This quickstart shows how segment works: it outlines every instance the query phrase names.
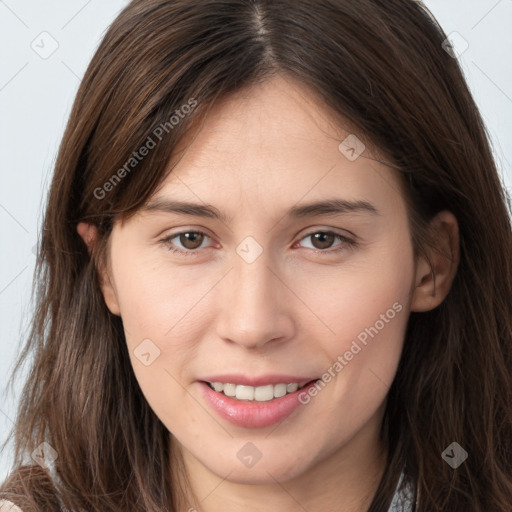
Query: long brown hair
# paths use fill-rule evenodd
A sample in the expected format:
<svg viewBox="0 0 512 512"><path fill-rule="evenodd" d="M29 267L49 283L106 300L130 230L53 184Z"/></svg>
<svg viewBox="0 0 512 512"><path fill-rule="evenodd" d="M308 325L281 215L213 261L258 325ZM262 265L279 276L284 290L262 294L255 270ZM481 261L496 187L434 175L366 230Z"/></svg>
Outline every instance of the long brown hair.
<svg viewBox="0 0 512 512"><path fill-rule="evenodd" d="M55 464L62 483L57 488L68 508L109 511L175 510L179 489L172 488L172 475L183 475L179 460L169 469L169 433L148 405L132 372L121 319L108 311L99 286L97 268L105 256L113 219L134 214L150 197L169 172L168 163L179 141L218 99L245 86L260 83L275 73L285 73L313 89L332 113L353 124L360 138L382 150L405 180L415 254L424 253L428 240L427 222L440 210L450 210L459 222L461 260L450 292L442 304L430 312L410 314L401 361L389 394L381 435L389 453L387 467L369 511L387 511L401 471L417 487L417 512L449 510L509 512L512 499L512 229L503 186L498 175L483 122L456 60L441 45L447 37L424 6L412 0L134 0L122 11L107 32L84 76L60 147L46 209L35 274L35 318L11 379L30 354L34 359L30 376L25 384L13 432L16 457L12 473L1 488L0 496L30 510L58 510L44 470L24 459L45 440L58 454ZM445 463L440 454L455 440L470 454L456 470ZM79 220L96 224L99 238L91 254L75 230ZM133 154L146 144L150 136L156 145L135 164Z"/></svg>

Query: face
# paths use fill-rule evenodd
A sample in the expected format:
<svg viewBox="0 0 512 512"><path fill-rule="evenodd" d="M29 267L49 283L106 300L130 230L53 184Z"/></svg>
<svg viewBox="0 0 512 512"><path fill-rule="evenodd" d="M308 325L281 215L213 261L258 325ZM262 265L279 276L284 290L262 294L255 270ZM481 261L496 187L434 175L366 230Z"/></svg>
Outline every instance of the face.
<svg viewBox="0 0 512 512"><path fill-rule="evenodd" d="M289 480L343 454L355 457L376 440L388 390L397 369L417 276L406 208L397 172L375 161L367 148L360 156L351 131L334 123L325 107L303 85L281 76L230 97L215 105L194 140L182 140L186 152L151 200L151 205L127 221L115 223L110 241L109 283L103 286L109 309L122 317L134 373L148 402L192 463L231 481L259 483ZM178 201L211 207L210 214L174 211L171 203ZM305 206L331 200L331 210ZM205 382L216 382L217 392Z"/></svg>

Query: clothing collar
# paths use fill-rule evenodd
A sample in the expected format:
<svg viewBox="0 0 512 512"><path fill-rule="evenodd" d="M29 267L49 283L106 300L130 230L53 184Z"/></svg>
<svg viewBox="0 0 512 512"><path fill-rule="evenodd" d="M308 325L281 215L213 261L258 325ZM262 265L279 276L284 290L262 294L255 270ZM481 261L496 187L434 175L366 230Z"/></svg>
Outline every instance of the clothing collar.
<svg viewBox="0 0 512 512"><path fill-rule="evenodd" d="M413 510L415 490L413 484L409 483L402 487L404 479L404 473L402 472L394 494L393 499L388 512L412 512Z"/></svg>

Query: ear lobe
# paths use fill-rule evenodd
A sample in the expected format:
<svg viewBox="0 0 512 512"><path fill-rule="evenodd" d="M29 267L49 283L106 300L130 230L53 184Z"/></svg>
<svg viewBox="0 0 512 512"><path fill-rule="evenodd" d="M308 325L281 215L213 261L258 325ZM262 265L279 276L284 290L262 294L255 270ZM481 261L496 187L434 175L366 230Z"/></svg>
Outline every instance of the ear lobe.
<svg viewBox="0 0 512 512"><path fill-rule="evenodd" d="M105 265L100 261L100 268L97 268L100 285L106 305L113 315L120 316L120 310L115 289L112 283L113 281L109 275ZM88 248L89 256L91 253L97 240L97 230L96 226L82 222L77 224L77 231Z"/></svg>
<svg viewBox="0 0 512 512"><path fill-rule="evenodd" d="M441 304L449 292L458 267L459 259L459 237L458 222L452 213L448 211L442 211L432 219L430 226L435 242L435 247L427 247L427 257L421 256L418 262L416 272L416 282L410 311L422 312L431 310Z"/></svg>

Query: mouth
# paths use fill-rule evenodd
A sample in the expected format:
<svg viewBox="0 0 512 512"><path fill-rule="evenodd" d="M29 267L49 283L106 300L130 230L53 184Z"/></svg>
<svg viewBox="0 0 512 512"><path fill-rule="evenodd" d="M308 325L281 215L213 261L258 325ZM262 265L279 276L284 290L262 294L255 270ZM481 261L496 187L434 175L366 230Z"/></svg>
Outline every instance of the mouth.
<svg viewBox="0 0 512 512"><path fill-rule="evenodd" d="M223 419L237 426L247 428L261 428L268 427L282 421L293 413L310 408L299 409L305 404L300 399L301 394L308 391L309 387L314 385L320 379L315 379L299 382L278 382L274 384L267 383L257 386L224 382L216 379L198 381L205 402ZM238 378L247 382L249 379Z"/></svg>
<svg viewBox="0 0 512 512"><path fill-rule="evenodd" d="M270 384L259 386L254 386L230 383L201 381L210 387L213 391L239 401L252 402L267 402L294 393L317 380L317 379L300 383L296 382L286 383Z"/></svg>

